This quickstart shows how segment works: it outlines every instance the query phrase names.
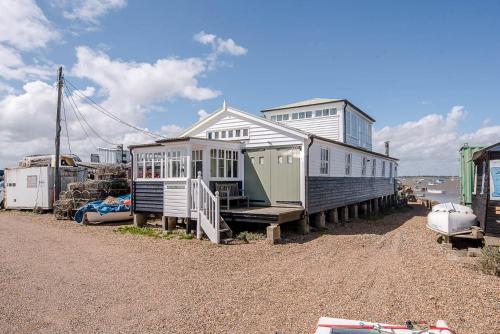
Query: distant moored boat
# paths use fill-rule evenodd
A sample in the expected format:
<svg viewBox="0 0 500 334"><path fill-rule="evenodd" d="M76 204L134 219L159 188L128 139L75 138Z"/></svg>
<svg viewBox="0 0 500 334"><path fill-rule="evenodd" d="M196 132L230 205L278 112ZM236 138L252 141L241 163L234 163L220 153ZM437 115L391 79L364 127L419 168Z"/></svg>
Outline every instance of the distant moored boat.
<svg viewBox="0 0 500 334"><path fill-rule="evenodd" d="M437 189L427 189L427 192L433 194L443 194L447 192L445 190Z"/></svg>

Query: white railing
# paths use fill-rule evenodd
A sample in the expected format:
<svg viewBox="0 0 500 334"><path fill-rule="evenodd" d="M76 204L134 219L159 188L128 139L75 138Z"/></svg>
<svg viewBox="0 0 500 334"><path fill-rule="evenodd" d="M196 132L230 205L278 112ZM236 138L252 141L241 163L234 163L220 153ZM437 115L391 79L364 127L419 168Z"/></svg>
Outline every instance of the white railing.
<svg viewBox="0 0 500 334"><path fill-rule="evenodd" d="M191 200L190 209L192 217L197 219L197 239L201 238L202 231L206 234L211 241L215 243L220 243L220 203L218 193L212 194L208 186L203 181L201 178L201 174L199 174L197 179L192 179L190 183L190 196Z"/></svg>

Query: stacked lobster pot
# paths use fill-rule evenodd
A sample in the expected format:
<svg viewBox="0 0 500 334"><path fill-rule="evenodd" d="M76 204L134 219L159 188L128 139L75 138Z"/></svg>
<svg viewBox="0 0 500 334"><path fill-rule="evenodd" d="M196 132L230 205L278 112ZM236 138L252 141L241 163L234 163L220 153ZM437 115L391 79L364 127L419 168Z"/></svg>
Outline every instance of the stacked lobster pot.
<svg viewBox="0 0 500 334"><path fill-rule="evenodd" d="M66 219L71 220L78 209L89 202L104 199L110 196L116 197L130 193L130 182L127 178L127 171L119 166L106 166L95 170L94 179L83 182L68 183L66 191L61 192L59 200L54 203L54 214L57 219L62 220Z"/></svg>

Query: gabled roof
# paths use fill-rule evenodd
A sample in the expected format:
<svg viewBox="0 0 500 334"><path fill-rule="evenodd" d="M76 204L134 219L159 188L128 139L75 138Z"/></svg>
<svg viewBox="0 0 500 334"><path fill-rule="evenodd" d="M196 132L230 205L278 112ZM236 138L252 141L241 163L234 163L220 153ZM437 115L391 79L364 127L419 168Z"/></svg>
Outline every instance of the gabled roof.
<svg viewBox="0 0 500 334"><path fill-rule="evenodd" d="M310 134L295 128L289 127L277 122L269 120L263 117L259 117L254 115L229 106L224 105L223 107L210 114L209 116L201 120L196 123L191 127L187 129L180 135L181 137L190 136L194 130L201 128L212 120L227 112L234 114L248 120L274 128L280 130L297 137L305 138L309 137Z"/></svg>
<svg viewBox="0 0 500 334"><path fill-rule="evenodd" d="M275 111L279 110L296 108L300 107L320 105L329 103L338 102L343 102L349 105L365 117L374 123L376 120L356 106L353 103L346 99L339 99L317 98L309 99L288 104L276 107L261 110L261 112Z"/></svg>

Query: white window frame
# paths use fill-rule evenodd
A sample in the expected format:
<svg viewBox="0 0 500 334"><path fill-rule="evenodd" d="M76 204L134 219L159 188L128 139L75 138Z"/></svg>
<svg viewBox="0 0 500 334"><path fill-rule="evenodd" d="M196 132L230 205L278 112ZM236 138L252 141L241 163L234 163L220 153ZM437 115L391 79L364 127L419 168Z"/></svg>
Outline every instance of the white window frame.
<svg viewBox="0 0 500 334"><path fill-rule="evenodd" d="M367 157L363 156L362 159L362 167L361 174L362 176L366 176L367 166L367 159L368 161Z"/></svg>
<svg viewBox="0 0 500 334"><path fill-rule="evenodd" d="M371 175L372 177L376 177L376 169L377 161L376 159L372 159L372 170Z"/></svg>
<svg viewBox="0 0 500 334"><path fill-rule="evenodd" d="M27 175L26 179L27 181L26 185L28 189L29 188L38 188L38 176L36 175Z"/></svg>
<svg viewBox="0 0 500 334"><path fill-rule="evenodd" d="M382 177L385 177L385 168L386 162L384 159L382 162L382 174L381 172Z"/></svg>
<svg viewBox="0 0 500 334"><path fill-rule="evenodd" d="M393 181L393 163L392 160L389 164L389 173L390 183L394 182Z"/></svg>
<svg viewBox="0 0 500 334"><path fill-rule="evenodd" d="M346 153L345 156L345 174L346 176L350 176L352 173L352 153Z"/></svg>
<svg viewBox="0 0 500 334"><path fill-rule="evenodd" d="M477 194L477 166L478 165L474 164L474 178L473 189L472 194L475 195Z"/></svg>
<svg viewBox="0 0 500 334"><path fill-rule="evenodd" d="M238 150L227 149L221 148L211 148L210 151L210 165L209 163L210 172L209 174L211 179L238 179L239 173L239 161L240 155ZM228 164L230 165L231 175L228 176ZM220 176L220 173L223 173L223 176ZM222 169L220 168L222 162Z"/></svg>
<svg viewBox="0 0 500 334"><path fill-rule="evenodd" d="M328 147L320 147L320 167L319 174L322 175L329 175L329 165L330 151Z"/></svg>
<svg viewBox="0 0 500 334"><path fill-rule="evenodd" d="M481 189L480 194L483 195L484 193L485 187L485 183L486 165L486 161L483 161L482 164L482 176Z"/></svg>

